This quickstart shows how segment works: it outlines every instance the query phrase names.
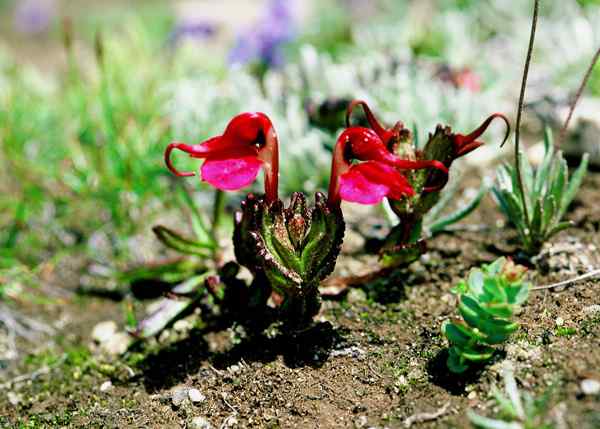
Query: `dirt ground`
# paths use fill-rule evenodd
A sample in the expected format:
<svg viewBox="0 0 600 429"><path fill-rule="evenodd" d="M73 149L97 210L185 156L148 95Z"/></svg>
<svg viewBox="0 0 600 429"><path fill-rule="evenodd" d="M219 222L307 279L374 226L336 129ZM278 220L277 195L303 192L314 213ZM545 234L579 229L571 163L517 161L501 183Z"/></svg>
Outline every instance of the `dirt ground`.
<svg viewBox="0 0 600 429"><path fill-rule="evenodd" d="M301 428L366 427L405 427L406 419L415 414L446 409L439 417L412 426L427 428L468 428L467 408L487 416L494 416L494 402L490 400L491 385L501 386L500 368L503 361L512 360L520 389L549 400L544 409L559 428L600 428L600 397L582 394L580 383L585 378L600 380L600 318L599 303L600 279L585 281L566 288L533 292L518 318L522 326L492 363L458 377L449 373L445 365L447 343L440 333L441 323L455 313L456 299L449 289L474 266L491 261L502 255L515 255L514 230L496 227L501 217L489 199L468 220L482 230L440 235L431 240L428 254L408 268L378 282L350 290L345 296L325 300L315 327L293 339L268 330L261 338L241 339L232 330L206 333L200 328L169 333L118 358L108 358L93 351L90 335L93 327L102 320L123 321L122 305L108 300L77 297L45 308L47 321L61 322L60 333L48 343L41 343L7 379L22 374L30 375L24 382L4 384L0 399L0 424L4 427L63 427L152 428L191 427L194 417L202 417L214 427ZM561 280L600 266L600 204L598 197L600 174L590 174L569 215L576 226L560 234L529 275L536 286ZM356 272L372 261L347 244L345 253L338 263L337 273ZM205 398L195 403L185 400L174 406L174 393L183 388L197 388ZM71 276L63 275L59 282L64 289L75 289L79 281L75 267ZM112 388L99 388L110 380Z"/></svg>

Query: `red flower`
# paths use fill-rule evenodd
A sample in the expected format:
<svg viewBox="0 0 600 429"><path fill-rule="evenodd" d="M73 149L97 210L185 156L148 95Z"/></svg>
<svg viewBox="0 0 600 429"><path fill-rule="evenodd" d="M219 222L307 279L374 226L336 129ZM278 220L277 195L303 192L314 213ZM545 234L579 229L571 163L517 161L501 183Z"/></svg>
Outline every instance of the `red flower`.
<svg viewBox="0 0 600 429"><path fill-rule="evenodd" d="M370 127L379 137L381 139L385 146L389 148L391 140L396 137L399 137L400 133L404 128L403 123L399 121L391 128L387 129L381 125L379 121L377 120L366 102L362 100L353 100L348 106L346 114L346 124L347 128L351 128L350 118L356 106L361 106L365 114Z"/></svg>
<svg viewBox="0 0 600 429"><path fill-rule="evenodd" d="M406 196L413 196L415 192L407 179L400 171L411 169L436 168L447 174L448 170L442 163L434 160L415 161L402 159L389 152L383 140L377 132L371 129L360 127L350 127L343 132L338 139L334 151L329 189L328 204L332 207L338 206L342 200L364 204L377 204L385 198L400 199ZM392 138L384 128L379 126L378 130L384 138ZM352 161L363 161L357 164Z"/></svg>
<svg viewBox="0 0 600 429"><path fill-rule="evenodd" d="M501 145L502 146L507 139L510 133L510 124L506 116L500 113L494 113L487 118L480 126L468 135L457 134L453 134L454 155L450 162L471 152L484 144L483 142L477 140L487 129L493 120L498 118L503 120L507 127L505 136Z"/></svg>
<svg viewBox="0 0 600 429"><path fill-rule="evenodd" d="M171 155L172 149L178 149L187 153L193 158L201 158L205 160L201 168L201 175L202 179L218 189L230 191L242 189L254 182L261 168L265 170L265 193L267 200L272 202L277 200L278 174L278 139L271 121L264 113L242 113L232 119L221 136L211 138L201 143L193 145L176 142L170 143L165 152L165 161L171 172L181 177L194 176L195 172L179 172L172 164Z"/></svg>

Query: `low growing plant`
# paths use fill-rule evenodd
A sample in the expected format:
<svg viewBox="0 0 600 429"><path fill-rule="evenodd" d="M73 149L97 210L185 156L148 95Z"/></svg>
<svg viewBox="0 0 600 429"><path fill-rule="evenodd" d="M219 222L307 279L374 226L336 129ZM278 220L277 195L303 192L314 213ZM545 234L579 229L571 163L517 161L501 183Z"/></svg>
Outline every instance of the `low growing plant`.
<svg viewBox="0 0 600 429"><path fill-rule="evenodd" d="M461 281L452 291L459 296L458 309L462 320L446 321L442 326L442 331L450 343L447 365L450 370L455 373L461 373L467 370L471 364L483 362L490 360L496 350L494 346L504 343L519 327L518 323L511 320L522 304L527 300L531 285L523 279L526 270L524 266L515 265L510 259L500 258L494 262L479 269L474 269L470 272L467 281Z"/></svg>
<svg viewBox="0 0 600 429"><path fill-rule="evenodd" d="M507 218L516 228L524 251L530 255L537 254L542 246L546 242L559 232L571 226L572 222L562 220L567 210L578 192L587 171L588 161L588 153L584 155L578 168L570 176L567 164L561 152L555 152L551 130L546 129L544 140L545 153L542 162L535 171L525 156L520 156L523 189L519 186L518 171L516 167L510 164L506 164L497 170L497 183L493 189L494 195L502 211ZM524 210L523 204L527 204L527 210Z"/></svg>
<svg viewBox="0 0 600 429"><path fill-rule="evenodd" d="M350 104L347 114L347 131L370 142L384 147L388 154L398 157L405 163L410 163L419 167L404 171L401 163L397 163L397 168L405 176L405 186L409 191L404 198L388 198L389 205L399 220L399 224L394 227L387 237L380 251L382 266L389 267L405 265L414 261L425 251L426 244L423 238L424 219L435 206L434 213L439 216L439 209L447 204L442 192L448 181L448 173L454 161L484 144L477 140L487 129L494 119L502 119L507 127L506 139L510 131L509 123L506 117L499 113L492 114L475 130L467 135L452 132L449 127L438 126L422 150L417 148L410 131L400 122L390 129L381 125L364 101L356 100ZM436 230L446 227L464 218L475 208L480 198L476 198L472 204L442 219L427 218L430 227ZM356 106L362 106L370 128L350 126L350 117Z"/></svg>
<svg viewBox="0 0 600 429"><path fill-rule="evenodd" d="M469 410L468 415L469 419L475 427L483 429L550 429L556 426L549 420L549 402L550 396L547 392L539 398L534 397L528 393L521 393L517 386L512 367L506 365L502 371L505 387L505 393L503 393L494 385L492 391L496 403L499 409L497 414L497 418L484 417Z"/></svg>
<svg viewBox="0 0 600 429"><path fill-rule="evenodd" d="M198 274L195 281L188 280L171 291L170 301L140 324L139 332L152 335L200 303L210 293L213 303L225 307L236 303L236 308L249 310L240 313L255 315L242 320L227 308L222 308L220 312L234 315L237 321L263 327L271 321L280 321L286 330L299 331L309 326L320 307L319 283L333 271L343 240L345 225L341 209L342 200L366 204L377 204L385 198L402 199L415 193L404 174L414 169L435 168L447 172L446 167L437 161L403 159L389 152L373 130L354 127L344 131L339 137L334 149L328 196L317 192L314 206L308 206L304 194L294 193L287 209L278 196L279 162L279 140L270 119L264 113L242 113L232 119L222 134L195 145L176 142L169 145L165 153L166 164L173 173L182 177L194 176L194 172L180 172L173 166L171 155L175 149L204 160L201 170L202 180L223 191L239 190L254 182L260 171L264 169L264 195L249 194L242 204L242 209L235 214L233 241L237 263L246 266L254 276L252 284L243 286L237 281L233 290L230 286L236 275L222 276L210 271ZM155 232L172 247L195 253L201 252L203 248L198 242L184 239L172 231L161 228ZM266 304L270 297L276 305L274 311ZM222 284L223 288L217 294L214 284ZM176 297L184 298L184 302L177 302ZM238 271L231 268L227 272Z"/></svg>
<svg viewBox="0 0 600 429"><path fill-rule="evenodd" d="M520 127L529 70L535 39L540 1L535 0L528 48L523 73L517 113L515 133L514 165L505 165L498 170L498 183L494 190L494 194L502 211L517 230L523 251L529 255L537 254L545 242L557 233L571 226L571 222L563 222L562 219L578 191L587 170L589 154L584 154L580 165L573 175L569 177L568 166L560 151L555 153L553 140L550 131L546 131L544 140L545 154L542 162L535 173L527 158L520 150ZM567 118L562 128L560 142L562 141L577 103L590 76L592 70L600 54L600 49L594 57L571 104Z"/></svg>

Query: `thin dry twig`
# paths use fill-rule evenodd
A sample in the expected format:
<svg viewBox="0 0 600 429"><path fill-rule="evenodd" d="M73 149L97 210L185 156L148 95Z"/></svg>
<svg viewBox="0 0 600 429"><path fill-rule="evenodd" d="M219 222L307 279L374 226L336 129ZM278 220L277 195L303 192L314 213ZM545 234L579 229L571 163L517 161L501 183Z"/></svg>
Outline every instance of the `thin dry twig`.
<svg viewBox="0 0 600 429"><path fill-rule="evenodd" d="M404 420L404 427L409 428L415 423L420 423L435 420L447 413L450 407L450 401L444 405L444 406L437 410L433 412L428 412L418 413L410 416Z"/></svg>
<svg viewBox="0 0 600 429"><path fill-rule="evenodd" d="M533 287L532 290L545 290L563 286L569 286L575 283L580 281L598 276L600 276L600 269L596 269L577 277L559 282L552 284L540 286Z"/></svg>
<svg viewBox="0 0 600 429"><path fill-rule="evenodd" d="M574 98L571 103L567 117L561 129L558 141L556 146L557 148L561 146L565 139L567 130L577 104L581 97L590 77L594 67L596 63L600 57L600 47L598 49L593 57L591 62L588 67Z"/></svg>

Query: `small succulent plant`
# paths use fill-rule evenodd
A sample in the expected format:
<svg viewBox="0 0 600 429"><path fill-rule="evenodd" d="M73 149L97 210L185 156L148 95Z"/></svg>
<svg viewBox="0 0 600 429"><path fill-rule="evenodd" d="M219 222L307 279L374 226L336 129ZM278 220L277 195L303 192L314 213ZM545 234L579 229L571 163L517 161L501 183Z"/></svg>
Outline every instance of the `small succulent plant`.
<svg viewBox="0 0 600 429"><path fill-rule="evenodd" d="M448 181L448 172L454 160L480 147L483 143L477 140L495 119L502 119L507 125L506 139L510 131L509 123L504 115L497 113L490 116L474 131L467 135L453 133L449 127L438 126L422 150L416 148L409 130L399 121L393 128L385 128L380 124L364 101L356 100L350 104L347 114L347 132L352 132L372 141L378 141L388 153L402 160L396 163L396 168L405 178L404 185L407 190L404 198L388 198L391 209L399 219L399 224L393 228L381 250L381 261L384 266L397 266L407 264L418 258L425 251L425 242L422 238L423 220L426 215L441 199L441 193ZM350 127L350 117L355 106L362 106L370 128ZM453 216L445 219L438 227L444 227L465 217L474 207L458 212ZM437 220L430 217L428 221L435 225ZM410 165L410 170L406 170L403 164Z"/></svg>
<svg viewBox="0 0 600 429"><path fill-rule="evenodd" d="M551 239L557 233L571 226L571 222L562 220L565 214L576 195L587 171L588 159L588 154L585 153L579 166L570 177L567 164L560 151L555 153L551 131L547 128L544 139L545 155L540 165L535 171L525 156L520 156L523 190L519 184L518 171L514 165L505 165L499 168L497 174L497 183L493 190L494 195L502 211L509 221L516 227L522 247L525 253L532 255L537 254L544 243ZM523 204L527 206L525 210Z"/></svg>
<svg viewBox="0 0 600 429"><path fill-rule="evenodd" d="M519 327L518 323L510 320L527 298L532 285L523 279L526 268L515 264L510 260L499 258L494 262L479 269L473 269L469 275L467 281L461 281L452 291L459 295L458 310L463 320L448 321L443 324L442 331L450 343L449 355L447 365L450 370L455 373L461 373L467 370L470 364L488 361L493 355L496 349L492 346L504 343Z"/></svg>

